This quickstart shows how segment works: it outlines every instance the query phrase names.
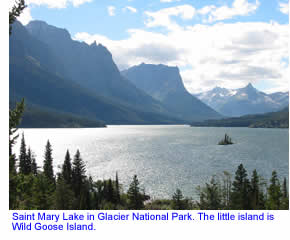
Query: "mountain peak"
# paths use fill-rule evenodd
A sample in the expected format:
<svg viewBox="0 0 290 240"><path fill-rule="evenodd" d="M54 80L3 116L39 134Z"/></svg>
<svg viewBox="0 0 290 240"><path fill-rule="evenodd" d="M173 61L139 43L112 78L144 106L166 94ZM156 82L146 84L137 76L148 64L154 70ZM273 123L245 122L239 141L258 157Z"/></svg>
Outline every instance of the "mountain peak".
<svg viewBox="0 0 290 240"><path fill-rule="evenodd" d="M249 89L250 88L254 88L252 84L250 83L248 83L246 87L244 87Z"/></svg>
<svg viewBox="0 0 290 240"><path fill-rule="evenodd" d="M45 34L46 35L42 37L51 37L57 38L60 42L60 40L71 40L71 38L70 34L66 29L62 28L60 28L50 25L44 21L36 20L32 20L34 21L30 21L28 25L26 25L26 27L30 33L37 37L41 37L41 35Z"/></svg>

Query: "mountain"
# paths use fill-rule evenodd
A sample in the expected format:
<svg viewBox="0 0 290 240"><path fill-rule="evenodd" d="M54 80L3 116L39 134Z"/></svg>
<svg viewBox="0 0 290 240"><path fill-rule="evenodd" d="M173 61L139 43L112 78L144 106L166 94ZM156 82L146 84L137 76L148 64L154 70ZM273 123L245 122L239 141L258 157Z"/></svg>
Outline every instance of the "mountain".
<svg viewBox="0 0 290 240"><path fill-rule="evenodd" d="M28 31L33 37L46 44L50 49L52 54L56 56L61 66L59 72L63 77L71 80L83 87L89 89L97 95L100 96L104 96L120 103L142 111L169 114L169 113L160 102L155 100L143 91L135 87L136 86L123 77L121 75L116 65L113 60L110 52L103 45L94 43L90 45L82 42L72 40L68 31L48 24L42 21L31 21L26 27Z"/></svg>
<svg viewBox="0 0 290 240"><path fill-rule="evenodd" d="M248 114L256 114L277 111L283 108L289 104L289 92L284 93L280 92L271 94L267 94L263 92L259 91L252 86L252 84L248 84L246 87L238 89L231 89L221 88L217 87L209 91L197 94L194 95L210 106L218 112L226 116L240 116Z"/></svg>
<svg viewBox="0 0 290 240"><path fill-rule="evenodd" d="M12 28L12 34L9 39L10 43L10 57L9 62L10 86L9 90L11 103L24 97L27 104L50 109L57 112L68 113L89 119L105 121L106 124L130 124L177 123L178 119L161 114L158 110L152 112L143 110L141 105L139 109L123 104L120 100L118 102L111 98L97 95L94 89L87 88L77 82L70 79L64 74L67 68L66 64L62 62L58 55L62 52L57 53L53 52L47 44L34 37L19 22L15 22ZM159 108L158 102L140 91L135 86L137 96L140 92L140 99L148 102L143 104L148 107L146 110L156 102Z"/></svg>
<svg viewBox="0 0 290 240"><path fill-rule="evenodd" d="M90 128L103 127L107 126L101 121L81 117L77 115L71 114L49 109L44 107L40 107L33 104L27 104L26 102L25 110L20 123L19 127L22 128L74 128L83 127ZM14 108L16 103L11 101L10 106Z"/></svg>
<svg viewBox="0 0 290 240"><path fill-rule="evenodd" d="M144 91L155 99L163 103L166 108L175 113L176 116L183 119L191 120L214 119L222 116L216 112L195 97L190 94L185 88L182 81L179 71L178 67L170 67L162 64L156 65L143 63L142 65L134 66L126 70L122 71L122 75L124 76L140 89Z"/></svg>
<svg viewBox="0 0 290 240"><path fill-rule="evenodd" d="M264 128L289 128L289 106L277 112L272 112L263 114L247 115L240 117L229 118L218 120L209 120L201 122L195 122L191 123L191 126L204 127L241 127Z"/></svg>

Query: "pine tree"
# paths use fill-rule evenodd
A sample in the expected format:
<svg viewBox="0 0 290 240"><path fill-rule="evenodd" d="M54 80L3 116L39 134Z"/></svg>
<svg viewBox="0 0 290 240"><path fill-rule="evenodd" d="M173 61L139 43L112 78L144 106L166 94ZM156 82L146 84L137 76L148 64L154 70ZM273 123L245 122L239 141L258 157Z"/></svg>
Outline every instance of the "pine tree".
<svg viewBox="0 0 290 240"><path fill-rule="evenodd" d="M129 200L128 205L129 209L139 210L144 208L143 198L144 199L142 194L140 192L139 182L137 176L138 175L134 175L133 180L131 183L127 192L128 200Z"/></svg>
<svg viewBox="0 0 290 240"><path fill-rule="evenodd" d="M10 12L9 10L9 34L11 34L11 30L12 26L11 26L15 21L18 16L20 16L20 15L26 6L24 0L18 0L12 8Z"/></svg>
<svg viewBox="0 0 290 240"><path fill-rule="evenodd" d="M172 209L177 210L183 210L185 209L184 198L182 193L180 189L176 189L176 192L173 194L172 199Z"/></svg>
<svg viewBox="0 0 290 240"><path fill-rule="evenodd" d="M29 146L27 153L26 164L25 163L26 167L26 174L28 174L32 173L32 158L33 158L31 149L30 148Z"/></svg>
<svg viewBox="0 0 290 240"><path fill-rule="evenodd" d="M117 203L120 203L120 189L118 177L118 173L116 172L115 184L116 192L116 199Z"/></svg>
<svg viewBox="0 0 290 240"><path fill-rule="evenodd" d="M35 157L33 153L31 153L31 173L36 176L37 174L37 169L38 169Z"/></svg>
<svg viewBox="0 0 290 240"><path fill-rule="evenodd" d="M48 139L45 149L45 153L44 160L43 171L45 176L46 176L50 183L55 184L55 180L54 176L53 167L52 149L49 141Z"/></svg>
<svg viewBox="0 0 290 240"><path fill-rule="evenodd" d="M26 170L27 168L26 164L27 162L27 154L25 141L24 134L23 132L22 136L20 148L19 163L19 173L23 174L27 174Z"/></svg>
<svg viewBox="0 0 290 240"><path fill-rule="evenodd" d="M63 179L64 180L66 184L71 184L72 182L72 171L71 160L70 155L68 149L65 156L65 158L62 168L62 172L61 172Z"/></svg>
<svg viewBox="0 0 290 240"><path fill-rule="evenodd" d="M281 209L285 210L289 210L289 198L287 186L287 181L285 177L284 178L282 188L282 205Z"/></svg>
<svg viewBox="0 0 290 240"><path fill-rule="evenodd" d="M204 207L201 209L216 210L221 209L221 204L222 200L221 195L221 189L220 185L214 176L212 178L209 185L207 182L204 190L205 194L204 195L205 207Z"/></svg>
<svg viewBox="0 0 290 240"><path fill-rule="evenodd" d="M257 173L256 169L255 169L252 174L250 189L250 197L251 209L255 210L258 209L259 209L260 203L260 198L259 181L259 177Z"/></svg>
<svg viewBox="0 0 290 240"><path fill-rule="evenodd" d="M267 209L274 210L279 210L281 206L281 199L282 195L281 191L280 184L279 180L277 176L277 172L275 171L272 172L272 178L271 176L270 183L271 183L268 189L268 190Z"/></svg>
<svg viewBox="0 0 290 240"><path fill-rule="evenodd" d="M108 196L107 200L113 203L115 203L114 192L113 186L111 178L108 180Z"/></svg>
<svg viewBox="0 0 290 240"><path fill-rule="evenodd" d="M85 172L86 174L85 165L80 155L80 153L78 149L74 157L73 163L72 176L72 180L74 191L76 196L78 196L80 195L82 186L86 178Z"/></svg>
<svg viewBox="0 0 290 240"><path fill-rule="evenodd" d="M56 189L54 195L55 209L62 210L68 210L73 209L74 199L74 194L70 187L66 182L62 176L63 175L59 174L57 180L56 185Z"/></svg>
<svg viewBox="0 0 290 240"><path fill-rule="evenodd" d="M250 188L250 184L248 179L247 178L247 173L242 164L240 164L235 174L235 179L233 183L232 184L231 203L230 204L232 209L242 210L246 210L250 209L249 192Z"/></svg>

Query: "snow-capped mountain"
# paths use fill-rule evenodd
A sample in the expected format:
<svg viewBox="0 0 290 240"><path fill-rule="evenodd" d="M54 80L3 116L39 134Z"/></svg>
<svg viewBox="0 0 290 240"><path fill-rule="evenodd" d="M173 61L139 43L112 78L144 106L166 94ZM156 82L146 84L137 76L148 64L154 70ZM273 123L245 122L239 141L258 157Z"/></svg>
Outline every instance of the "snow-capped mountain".
<svg viewBox="0 0 290 240"><path fill-rule="evenodd" d="M280 92L269 94L259 91L255 88L254 88L250 82L246 87L238 89L229 89L217 87L209 91L201 93L194 95L202 101L220 113L226 116L240 116L248 114L255 114L276 111L280 110L285 107L289 104L289 92Z"/></svg>

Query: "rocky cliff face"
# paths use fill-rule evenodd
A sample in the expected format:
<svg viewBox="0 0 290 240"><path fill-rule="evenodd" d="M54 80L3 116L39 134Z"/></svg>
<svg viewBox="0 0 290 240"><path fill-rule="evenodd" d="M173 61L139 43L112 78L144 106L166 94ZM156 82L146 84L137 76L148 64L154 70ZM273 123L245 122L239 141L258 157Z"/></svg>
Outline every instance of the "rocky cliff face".
<svg viewBox="0 0 290 240"><path fill-rule="evenodd" d="M176 67L171 67L163 65L159 65L145 64L143 64L129 68L128 70L122 71L122 74L138 87L154 98L160 101L169 109L177 115L175 116L189 120L197 120L218 118L221 116L205 104L189 93L185 88L183 84L182 79L179 73L179 69Z"/></svg>
<svg viewBox="0 0 290 240"><path fill-rule="evenodd" d="M48 45L52 52L63 65L63 71L60 73L67 78L70 79L84 87L89 89L99 96L104 96L130 106L147 111L165 113L166 111L160 104L151 97L135 87L133 84L126 79L122 77L107 48L100 44L92 43L94 44L89 45L85 43L72 40L67 30L58 28L41 21L31 21L26 27L32 36Z"/></svg>

